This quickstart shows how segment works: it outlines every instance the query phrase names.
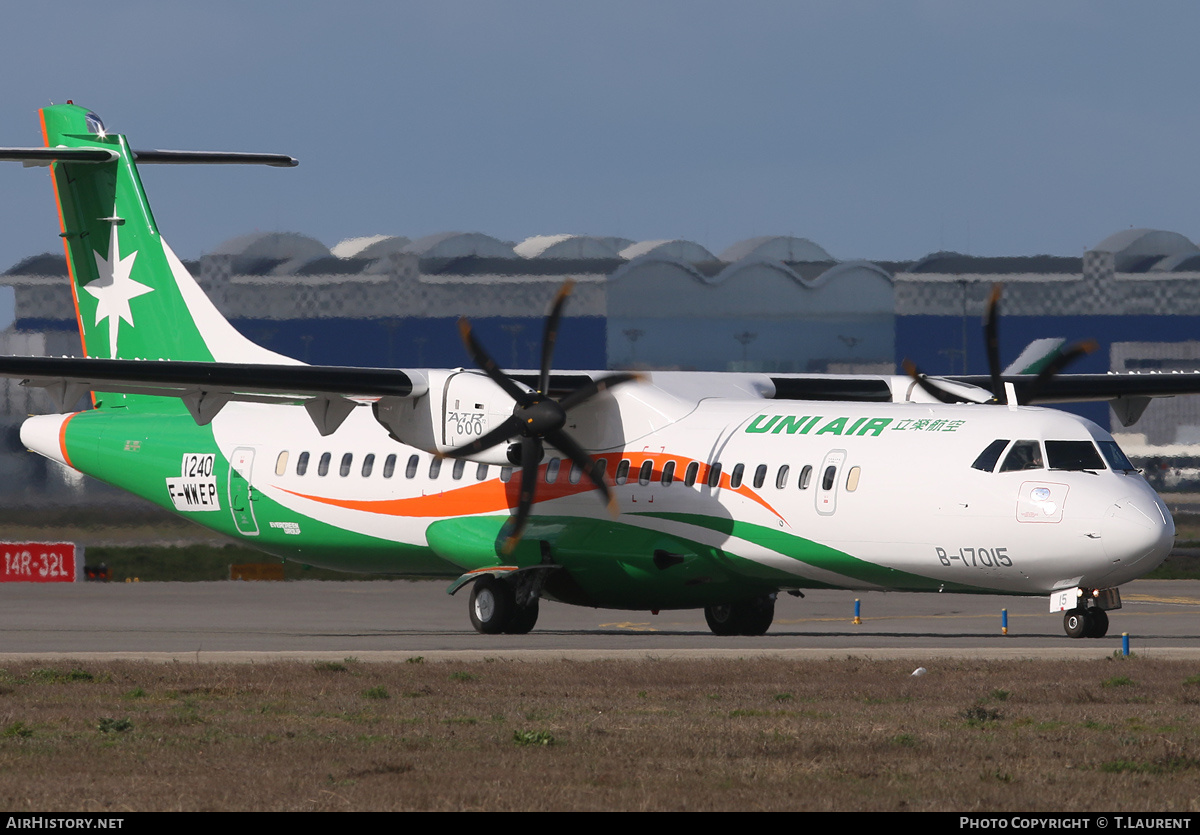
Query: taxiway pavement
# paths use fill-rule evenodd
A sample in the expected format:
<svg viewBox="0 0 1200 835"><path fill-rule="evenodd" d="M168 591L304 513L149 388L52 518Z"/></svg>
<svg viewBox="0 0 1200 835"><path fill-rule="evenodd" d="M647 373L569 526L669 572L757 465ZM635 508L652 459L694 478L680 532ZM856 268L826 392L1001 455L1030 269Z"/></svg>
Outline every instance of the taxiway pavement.
<svg viewBox="0 0 1200 835"><path fill-rule="evenodd" d="M300 582L0 584L0 658L88 656L211 661L299 657L387 659L458 657L594 657L774 654L811 657L1032 657L1091 658L1121 650L1122 632L1129 632L1131 649L1137 654L1200 659L1200 581L1138 581L1122 588L1123 610L1112 612L1109 636L1102 639L1068 639L1062 632L1061 615L1049 614L1047 598L833 591L811 591L802 599L781 595L771 631L759 638L712 636L700 610L651 612L583 609L544 601L536 630L525 636L484 636L472 631L467 616L467 592L449 598L442 582L375 581L325 582ZM860 598L863 624L853 624L854 599ZM1008 609L1008 635L1001 632L1001 609Z"/></svg>

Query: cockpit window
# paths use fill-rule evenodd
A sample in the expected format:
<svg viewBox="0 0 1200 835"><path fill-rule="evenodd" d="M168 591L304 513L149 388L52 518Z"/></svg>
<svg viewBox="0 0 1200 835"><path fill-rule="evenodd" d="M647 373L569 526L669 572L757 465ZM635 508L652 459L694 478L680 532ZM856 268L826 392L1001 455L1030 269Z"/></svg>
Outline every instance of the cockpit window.
<svg viewBox="0 0 1200 835"><path fill-rule="evenodd" d="M1075 471L1088 470L1100 470L1105 469L1103 460L1091 441L1063 441L1047 440L1045 444L1048 464L1050 470L1071 470Z"/></svg>
<svg viewBox="0 0 1200 835"><path fill-rule="evenodd" d="M1131 472L1136 469L1115 441L1106 441L1100 440L1098 444L1101 452L1111 468L1116 471L1122 471Z"/></svg>
<svg viewBox="0 0 1200 835"><path fill-rule="evenodd" d="M1040 469L1044 466L1041 454L1040 445L1037 440L1018 440L1013 445L1004 460L999 472L1009 472L1036 469Z"/></svg>
<svg viewBox="0 0 1200 835"><path fill-rule="evenodd" d="M973 468L987 472L993 471L1002 453L1009 443L1009 439L997 439L990 444L977 458L972 465Z"/></svg>

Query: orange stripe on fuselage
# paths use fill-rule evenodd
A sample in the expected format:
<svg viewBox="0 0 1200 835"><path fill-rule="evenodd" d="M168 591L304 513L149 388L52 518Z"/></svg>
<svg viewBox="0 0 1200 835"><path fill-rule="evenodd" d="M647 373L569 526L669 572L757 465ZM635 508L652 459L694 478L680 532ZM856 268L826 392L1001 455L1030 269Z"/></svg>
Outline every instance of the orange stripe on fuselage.
<svg viewBox="0 0 1200 835"><path fill-rule="evenodd" d="M312 495L278 487L283 492L302 498L347 509L391 516L449 518L509 510L518 506L519 476L505 483L495 479L435 494L409 498L381 500L363 499L344 499ZM628 486L636 487L637 470L647 460L654 462L650 486L661 481L662 469L668 461L676 461L676 481L680 481L679 472L694 460L664 453L637 452L618 455L612 453L593 456L606 461L609 467L623 459L631 461L630 475L633 483ZM552 485L545 482L546 464L539 467L536 504L588 492L595 488L585 477L574 485L568 480L569 461L564 459L558 478ZM782 516L753 490L744 484L733 489L728 473L722 472L720 486L757 503L782 520ZM706 464L700 462L700 474L696 483L706 484L711 468Z"/></svg>
<svg viewBox="0 0 1200 835"><path fill-rule="evenodd" d="M76 412L65 418L60 425L59 436L60 451L64 460L68 466L73 466L67 451L66 438L65 439L67 424L80 413Z"/></svg>
<svg viewBox="0 0 1200 835"><path fill-rule="evenodd" d="M675 481L681 481L681 471L694 460L666 453L654 453L648 452L626 452L616 460L623 458L631 460L629 476L630 481L636 481L639 467L648 459L653 462L650 484L661 481L662 471L668 461L676 461ZM720 489L730 490L741 496L757 503L782 520L782 516L752 488L744 483L733 489L729 474L722 468L719 484ZM696 483L707 484L711 471L711 466L702 462L696 462L700 464L700 472ZM610 458L613 456L603 455L596 458Z"/></svg>
<svg viewBox="0 0 1200 835"><path fill-rule="evenodd" d="M67 236L67 229L57 182L56 169L60 162L52 162L50 168L51 179L62 236L65 258L69 274L72 297L84 356L91 356L87 346L77 292L77 281ZM50 147L47 127L45 121L44 110L38 110L42 128L44 147ZM95 392L89 392L90 396L94 407L95 403Z"/></svg>

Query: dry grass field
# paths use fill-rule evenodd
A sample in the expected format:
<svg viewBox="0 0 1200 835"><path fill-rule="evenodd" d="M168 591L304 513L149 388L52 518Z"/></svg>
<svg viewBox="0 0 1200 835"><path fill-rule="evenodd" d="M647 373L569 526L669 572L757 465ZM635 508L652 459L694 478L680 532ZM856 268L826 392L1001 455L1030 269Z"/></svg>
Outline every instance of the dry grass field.
<svg viewBox="0 0 1200 835"><path fill-rule="evenodd" d="M818 662L768 660L430 663L370 664L355 661L250 665L157 664L128 662L9 666L0 672L0 805L10 811L249 810L761 810L1195 811L1200 808L1200 677L1196 665L1133 657L1084 662L941 662L915 678L910 663L853 659Z"/></svg>

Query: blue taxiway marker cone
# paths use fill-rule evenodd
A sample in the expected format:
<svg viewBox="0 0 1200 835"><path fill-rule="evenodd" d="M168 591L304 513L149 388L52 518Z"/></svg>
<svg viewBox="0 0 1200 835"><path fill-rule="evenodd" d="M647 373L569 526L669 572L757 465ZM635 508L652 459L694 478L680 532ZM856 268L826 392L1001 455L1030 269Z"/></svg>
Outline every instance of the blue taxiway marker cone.
<svg viewBox="0 0 1200 835"><path fill-rule="evenodd" d="M1008 611L1006 608L1002 610L1001 614L1002 626L1002 634L1007 636L1008 632Z"/></svg>
<svg viewBox="0 0 1200 835"><path fill-rule="evenodd" d="M1129 642L1129 633L1125 632L1126 633L1122 633L1122 655L1126 657L1130 655Z"/></svg>
<svg viewBox="0 0 1200 835"><path fill-rule="evenodd" d="M862 622L860 614L861 610L861 604L860 599L855 599L854 606L854 618L853 623L861 626Z"/></svg>

